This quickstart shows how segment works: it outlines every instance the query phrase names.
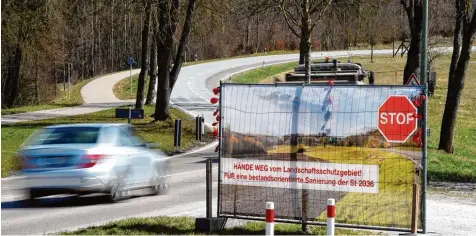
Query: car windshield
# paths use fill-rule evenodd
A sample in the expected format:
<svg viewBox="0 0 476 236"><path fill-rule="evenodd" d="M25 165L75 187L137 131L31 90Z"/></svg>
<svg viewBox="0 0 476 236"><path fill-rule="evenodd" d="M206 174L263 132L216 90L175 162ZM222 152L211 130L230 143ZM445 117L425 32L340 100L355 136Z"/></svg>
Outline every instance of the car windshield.
<svg viewBox="0 0 476 236"><path fill-rule="evenodd" d="M60 127L56 128L47 128L40 131L32 135L27 141L24 145L37 145L60 144L92 144L97 142L100 130L100 127Z"/></svg>

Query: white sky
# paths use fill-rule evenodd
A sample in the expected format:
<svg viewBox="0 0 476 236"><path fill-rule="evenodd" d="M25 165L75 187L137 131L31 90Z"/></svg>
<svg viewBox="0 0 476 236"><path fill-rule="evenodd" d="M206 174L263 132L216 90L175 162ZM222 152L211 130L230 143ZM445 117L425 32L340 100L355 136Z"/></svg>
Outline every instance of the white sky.
<svg viewBox="0 0 476 236"><path fill-rule="evenodd" d="M315 134L323 131L321 127L330 128L330 136L344 136L353 135L373 129L377 129L378 108L389 95L400 95L415 96L420 93L420 88L413 87L353 86L328 86L295 86L243 85L225 84L221 92L223 111L223 127L230 128L232 132L273 136L282 136L292 133L293 102L298 95L299 109L297 118L298 122L296 127L299 134ZM333 97L332 114L330 121L326 124L324 118L326 113L324 101L328 94Z"/></svg>

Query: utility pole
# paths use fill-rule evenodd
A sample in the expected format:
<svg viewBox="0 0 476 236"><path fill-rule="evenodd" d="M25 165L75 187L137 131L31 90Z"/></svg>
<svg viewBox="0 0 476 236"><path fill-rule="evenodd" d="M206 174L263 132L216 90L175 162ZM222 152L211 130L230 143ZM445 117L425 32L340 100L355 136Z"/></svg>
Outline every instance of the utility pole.
<svg viewBox="0 0 476 236"><path fill-rule="evenodd" d="M133 93L132 88L133 84L132 75L132 64L130 64L130 94L132 94Z"/></svg>
<svg viewBox="0 0 476 236"><path fill-rule="evenodd" d="M428 59L427 61L428 51L428 0L423 0L423 21L422 38L421 74L421 81L424 86L424 94L426 98L423 102L424 108L424 116L422 127L424 133L422 139L423 143L422 160L422 164L424 172L423 175L423 187L422 196L423 200L422 203L423 233L426 233L427 229L426 216L426 198L427 176L427 130L428 98L428 78L427 67Z"/></svg>
<svg viewBox="0 0 476 236"><path fill-rule="evenodd" d="M70 99L71 87L71 75L72 65L69 61L67 65L68 65L68 99Z"/></svg>

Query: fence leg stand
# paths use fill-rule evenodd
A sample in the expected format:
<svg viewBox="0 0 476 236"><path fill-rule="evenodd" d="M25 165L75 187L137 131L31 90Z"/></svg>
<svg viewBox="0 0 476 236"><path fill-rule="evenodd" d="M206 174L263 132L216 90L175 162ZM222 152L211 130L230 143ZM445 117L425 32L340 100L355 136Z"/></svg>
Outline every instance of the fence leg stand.
<svg viewBox="0 0 476 236"><path fill-rule="evenodd" d="M266 222L265 235L268 236L273 236L274 234L274 203L272 202L266 202Z"/></svg>
<svg viewBox="0 0 476 236"><path fill-rule="evenodd" d="M327 235L330 236L334 236L335 232L335 220L336 214L335 199L328 199L327 202Z"/></svg>
<svg viewBox="0 0 476 236"><path fill-rule="evenodd" d="M210 158L208 158L206 162L206 190L207 188L206 197L206 217L209 219L213 218L212 217L212 172L212 159Z"/></svg>
<svg viewBox="0 0 476 236"><path fill-rule="evenodd" d="M418 230L419 208L419 185L416 183L413 184L413 189L412 216L411 229L411 233L414 235L416 235Z"/></svg>
<svg viewBox="0 0 476 236"><path fill-rule="evenodd" d="M212 215L212 206L213 202L212 201L213 197L212 192L212 187L213 183L212 176L213 172L212 171L212 159L208 158L206 162L206 218L196 218L195 224L195 228L197 231L204 232L210 234L214 231L224 229L226 222L226 218L214 217Z"/></svg>

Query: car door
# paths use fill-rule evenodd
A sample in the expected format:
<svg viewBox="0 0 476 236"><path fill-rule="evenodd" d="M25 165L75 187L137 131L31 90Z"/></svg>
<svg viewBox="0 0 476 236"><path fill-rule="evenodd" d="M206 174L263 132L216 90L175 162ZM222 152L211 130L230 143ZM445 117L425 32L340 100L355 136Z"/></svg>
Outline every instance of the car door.
<svg viewBox="0 0 476 236"><path fill-rule="evenodd" d="M129 137L132 143L132 146L136 147L140 154L136 159L137 162L140 163L140 168L137 172L141 185L140 187L149 187L152 179L155 177L154 158L151 154L151 150L147 146L145 142L138 136L134 128L130 127L129 130Z"/></svg>
<svg viewBox="0 0 476 236"><path fill-rule="evenodd" d="M126 160L127 164L128 170L127 182L129 187L134 188L138 188L142 187L148 183L148 180L144 177L146 176L145 171L148 167L148 159L142 143L133 136L126 127L119 129L118 136L117 144L122 151L122 157Z"/></svg>

